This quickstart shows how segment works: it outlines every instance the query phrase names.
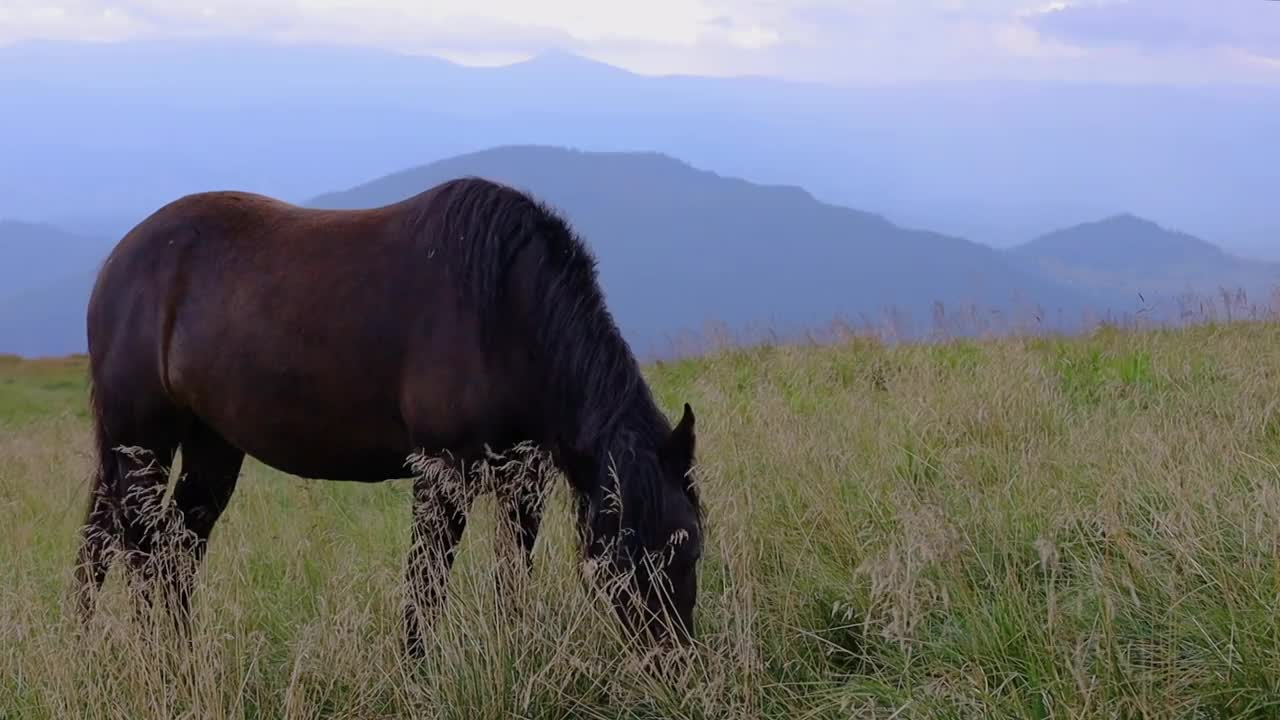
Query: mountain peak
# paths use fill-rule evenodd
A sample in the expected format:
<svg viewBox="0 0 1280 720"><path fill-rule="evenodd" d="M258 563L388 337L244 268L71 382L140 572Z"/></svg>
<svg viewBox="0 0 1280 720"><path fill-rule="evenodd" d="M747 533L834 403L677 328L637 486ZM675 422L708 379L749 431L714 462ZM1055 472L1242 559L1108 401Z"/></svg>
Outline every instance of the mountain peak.
<svg viewBox="0 0 1280 720"><path fill-rule="evenodd" d="M562 49L552 49L535 55L527 59L502 67L508 70L517 70L551 72L562 75L567 74L578 76L586 74L615 77L632 75L632 73L622 68Z"/></svg>
<svg viewBox="0 0 1280 720"><path fill-rule="evenodd" d="M12 237L19 236L39 236L47 241L52 240L64 241L69 240L82 240L76 234L46 222L33 222L15 219L0 218L0 242L5 241Z"/></svg>
<svg viewBox="0 0 1280 720"><path fill-rule="evenodd" d="M1135 229L1139 228L1150 230L1167 231L1157 223L1129 212L1120 212L1097 221L1093 225L1099 225Z"/></svg>
<svg viewBox="0 0 1280 720"><path fill-rule="evenodd" d="M1151 294L1158 291L1180 292L1188 288L1212 291L1219 285L1247 287L1252 292L1263 286L1268 270L1260 265L1255 267L1228 254L1215 245L1192 235L1166 228L1150 220L1128 213L1119 213L1102 219L1051 232L1015 249L1015 254L1058 279L1074 283Z"/></svg>
<svg viewBox="0 0 1280 720"><path fill-rule="evenodd" d="M613 192L619 187L627 187L635 202L661 207L665 203L684 204L688 193L699 193L704 202L736 200L748 195L767 205L796 204L817 208L823 205L805 189L792 185L760 184L698 168L681 159L662 152L649 150L585 150L544 144L507 144L477 150L423 165L408 168L340 192L324 194L306 202L313 207L367 207L406 198L448 178L472 175L510 183L523 188L567 192L566 178L597 178L594 183L573 184L572 194Z"/></svg>
<svg viewBox="0 0 1280 720"><path fill-rule="evenodd" d="M1089 298L1010 266L993 249L951 237L899 227L878 215L822 202L801 187L761 183L708 170L673 155L655 151L574 149L543 144L506 144L406 169L306 203L321 208L370 208L403 201L449 179L468 176L486 178L527 191L563 214L600 260L600 280L623 333L639 347L654 351L668 337L713 321L738 328L766 325L783 334L829 320L834 315L873 317L885 308L918 318L928 317L935 300L949 306L1008 308L1019 292L1048 308L1081 308ZM904 324L898 332L912 333Z"/></svg>
<svg viewBox="0 0 1280 720"><path fill-rule="evenodd" d="M1184 260L1196 257L1219 257L1224 253L1217 246L1186 233L1169 229L1151 220L1126 212L1122 212L1101 219L1050 232L1019 247L1019 251L1030 254L1072 256L1103 254L1111 256L1130 255L1135 262L1144 263L1174 257Z"/></svg>

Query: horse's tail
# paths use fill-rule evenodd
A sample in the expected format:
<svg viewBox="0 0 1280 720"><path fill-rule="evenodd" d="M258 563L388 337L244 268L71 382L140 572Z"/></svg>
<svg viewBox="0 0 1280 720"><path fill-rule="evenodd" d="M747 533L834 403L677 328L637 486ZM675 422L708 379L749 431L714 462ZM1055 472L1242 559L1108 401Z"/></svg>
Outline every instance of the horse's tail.
<svg viewBox="0 0 1280 720"><path fill-rule="evenodd" d="M118 546L120 535L117 469L109 436L104 425L100 394L90 380L89 396L94 442L94 464L90 480L87 506L81 530L81 540L75 569L78 601L82 617L87 620L93 609L93 597L104 582L110 566L112 552Z"/></svg>

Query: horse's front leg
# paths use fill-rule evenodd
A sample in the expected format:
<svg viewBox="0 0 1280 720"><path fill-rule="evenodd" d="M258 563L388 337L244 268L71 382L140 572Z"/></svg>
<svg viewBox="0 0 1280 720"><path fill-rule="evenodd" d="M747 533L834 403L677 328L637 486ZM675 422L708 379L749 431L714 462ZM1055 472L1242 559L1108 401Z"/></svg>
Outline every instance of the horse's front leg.
<svg viewBox="0 0 1280 720"><path fill-rule="evenodd" d="M444 597L450 569L465 527L469 503L465 494L459 491L463 486L460 477L444 477L438 474L420 474L414 479L413 519L406 573L407 589L404 614L405 650L411 657L420 658L425 654L422 633L435 616Z"/></svg>
<svg viewBox="0 0 1280 720"><path fill-rule="evenodd" d="M498 602L508 610L518 611L518 604L512 605L508 601L523 588L531 569L533 551L541 525L549 479L545 473L535 470L509 474L501 479L497 489L497 542L498 566L496 576L496 590Z"/></svg>

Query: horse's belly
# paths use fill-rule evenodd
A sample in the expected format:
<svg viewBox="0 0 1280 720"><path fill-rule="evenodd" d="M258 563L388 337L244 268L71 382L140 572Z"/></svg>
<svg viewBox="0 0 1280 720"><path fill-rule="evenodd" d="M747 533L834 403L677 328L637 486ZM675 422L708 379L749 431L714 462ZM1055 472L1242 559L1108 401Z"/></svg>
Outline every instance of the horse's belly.
<svg viewBox="0 0 1280 720"><path fill-rule="evenodd" d="M285 473L304 478L343 481L368 482L381 482L389 479L410 477L406 456L382 450L360 450L352 448L344 448L336 452L328 452L305 455L296 455L270 450L257 452L247 451L248 455L268 466Z"/></svg>
<svg viewBox="0 0 1280 720"><path fill-rule="evenodd" d="M283 472L309 478L371 481L410 476L409 455L419 449L462 451L475 443L502 440L502 427L513 422L504 408L495 409L490 399L492 386L473 350L479 342L452 324L442 336L423 330L425 348L409 355L399 334L391 331L377 332L374 319L390 313L360 307L355 315L371 319L352 328L325 322L334 311L296 317L298 302L290 301L280 313L288 319L214 326L189 322L174 331L167 374L173 398L250 456Z"/></svg>
<svg viewBox="0 0 1280 720"><path fill-rule="evenodd" d="M278 370L264 373L246 373L233 379L219 377L215 371L181 373L175 392L196 418L252 457L283 472L307 478L370 481L407 476L406 460L412 448L389 382L378 382L357 372L344 382L315 377L303 378Z"/></svg>
<svg viewBox="0 0 1280 720"><path fill-rule="evenodd" d="M362 481L369 482L407 476L407 461L410 450L400 427L354 413L345 417L311 417L309 421L283 414L263 414L258 422L217 423L231 428L222 431L228 439L254 458L283 472L307 478Z"/></svg>

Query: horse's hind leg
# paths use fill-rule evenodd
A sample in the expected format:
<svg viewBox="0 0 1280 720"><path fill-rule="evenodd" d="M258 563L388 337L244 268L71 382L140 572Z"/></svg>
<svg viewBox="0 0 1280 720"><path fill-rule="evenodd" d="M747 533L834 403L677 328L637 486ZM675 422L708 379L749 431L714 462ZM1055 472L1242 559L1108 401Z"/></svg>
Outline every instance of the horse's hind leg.
<svg viewBox="0 0 1280 720"><path fill-rule="evenodd" d="M87 623L93 615L95 598L104 582L109 570L113 551L117 550L121 541L117 499L115 493L118 484L117 473L118 465L108 451L100 449L97 468L91 482L89 505L82 528L75 571L76 599L81 621Z"/></svg>
<svg viewBox="0 0 1280 720"><path fill-rule="evenodd" d="M204 557L213 528L232 497L244 458L244 452L233 446L206 425L195 422L181 443L182 471L173 493L174 506L182 521L183 536L179 546L181 552L165 578L165 585L183 630L189 617L191 596L195 576Z"/></svg>
<svg viewBox="0 0 1280 720"><path fill-rule="evenodd" d="M123 547L129 570L129 585L134 597L136 612L142 620L152 604L152 588L161 563L167 560L165 551L176 530L175 519L165 506L164 497L176 443L154 442L145 445L123 445L115 448L115 464L116 496L119 502Z"/></svg>

